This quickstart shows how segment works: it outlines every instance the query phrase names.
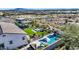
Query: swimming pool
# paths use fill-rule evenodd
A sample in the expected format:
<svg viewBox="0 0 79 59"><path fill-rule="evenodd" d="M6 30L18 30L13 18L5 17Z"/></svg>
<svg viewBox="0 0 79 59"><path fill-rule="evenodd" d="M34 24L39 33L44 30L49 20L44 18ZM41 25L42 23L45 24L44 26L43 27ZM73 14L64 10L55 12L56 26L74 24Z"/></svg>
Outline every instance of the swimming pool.
<svg viewBox="0 0 79 59"><path fill-rule="evenodd" d="M55 35L51 34L53 35L48 35L47 37L42 39L41 41L40 39L40 42L44 42L48 44L49 45L55 42L55 40L56 42L58 37L59 36Z"/></svg>
<svg viewBox="0 0 79 59"><path fill-rule="evenodd" d="M51 41L47 42L49 45L53 43L57 40L58 37L53 35L49 35L48 37L50 40Z"/></svg>
<svg viewBox="0 0 79 59"><path fill-rule="evenodd" d="M39 50L44 49L51 49L55 47L55 42L59 41L58 40L58 35L56 34L57 35L52 34L48 34L50 35L47 35L40 39L31 43L31 46L35 47L35 49L38 49L36 50L41 49ZM34 45L35 43L35 46Z"/></svg>

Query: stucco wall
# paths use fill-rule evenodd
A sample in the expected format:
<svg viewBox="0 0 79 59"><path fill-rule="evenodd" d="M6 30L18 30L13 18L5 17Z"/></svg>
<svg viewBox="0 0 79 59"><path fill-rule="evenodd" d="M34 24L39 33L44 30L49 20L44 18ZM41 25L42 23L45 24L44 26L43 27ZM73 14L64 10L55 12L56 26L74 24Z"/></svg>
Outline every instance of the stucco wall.
<svg viewBox="0 0 79 59"><path fill-rule="evenodd" d="M52 50L56 47L61 43L61 40L58 40L57 42L51 45L44 49L45 50Z"/></svg>
<svg viewBox="0 0 79 59"><path fill-rule="evenodd" d="M0 35L0 44L3 43L4 43L5 47L5 49L9 48L7 49L13 49L20 46L27 44L27 39L26 35L22 34L4 34ZM13 43L14 44L10 44L9 40L10 42L12 39ZM26 38L26 40L21 39L25 36ZM5 36L3 38L3 35L7 35Z"/></svg>

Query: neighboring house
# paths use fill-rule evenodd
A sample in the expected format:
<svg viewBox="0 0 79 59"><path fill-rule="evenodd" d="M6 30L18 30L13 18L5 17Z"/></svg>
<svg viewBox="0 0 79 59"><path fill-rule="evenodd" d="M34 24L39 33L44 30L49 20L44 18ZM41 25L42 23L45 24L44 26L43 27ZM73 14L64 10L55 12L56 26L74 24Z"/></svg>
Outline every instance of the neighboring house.
<svg viewBox="0 0 79 59"><path fill-rule="evenodd" d="M22 18L16 18L16 20L17 22L25 24L28 23L32 22L32 20L27 18L28 19Z"/></svg>
<svg viewBox="0 0 79 59"><path fill-rule="evenodd" d="M2 22L0 22L0 49L16 49L17 48L28 44L28 41L27 41L29 38L28 34L27 36L26 33L14 24L10 23Z"/></svg>

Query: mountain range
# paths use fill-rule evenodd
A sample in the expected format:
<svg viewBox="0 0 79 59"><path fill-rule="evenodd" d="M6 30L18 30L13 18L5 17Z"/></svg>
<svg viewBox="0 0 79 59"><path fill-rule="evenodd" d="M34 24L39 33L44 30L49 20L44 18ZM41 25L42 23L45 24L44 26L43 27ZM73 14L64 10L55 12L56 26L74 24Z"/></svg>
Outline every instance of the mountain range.
<svg viewBox="0 0 79 59"><path fill-rule="evenodd" d="M9 10L20 11L33 10L79 10L79 8L0 8L0 10Z"/></svg>

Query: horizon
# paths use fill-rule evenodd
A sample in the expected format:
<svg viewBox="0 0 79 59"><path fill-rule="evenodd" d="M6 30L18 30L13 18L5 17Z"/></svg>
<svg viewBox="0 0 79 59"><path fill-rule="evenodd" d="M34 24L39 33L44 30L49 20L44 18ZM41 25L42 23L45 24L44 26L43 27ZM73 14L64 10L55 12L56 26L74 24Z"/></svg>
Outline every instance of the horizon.
<svg viewBox="0 0 79 59"><path fill-rule="evenodd" d="M79 9L79 8L0 8L0 10L8 10L19 9L26 9L37 10L45 10L50 9L48 10L57 9Z"/></svg>

